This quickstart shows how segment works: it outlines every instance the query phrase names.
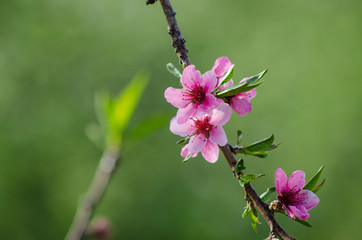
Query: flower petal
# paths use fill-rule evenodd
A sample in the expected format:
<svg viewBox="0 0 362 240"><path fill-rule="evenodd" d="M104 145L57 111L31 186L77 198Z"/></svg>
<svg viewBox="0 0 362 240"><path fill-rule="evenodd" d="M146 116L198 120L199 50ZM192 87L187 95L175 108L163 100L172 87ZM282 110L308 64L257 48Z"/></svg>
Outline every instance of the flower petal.
<svg viewBox="0 0 362 240"><path fill-rule="evenodd" d="M212 69L218 76L222 75L229 70L229 69L232 65L232 64L228 58L224 56L222 57L221 57L216 60Z"/></svg>
<svg viewBox="0 0 362 240"><path fill-rule="evenodd" d="M202 134L198 134L191 137L189 142L187 146L187 147L191 154L194 154L199 152L205 145L207 140L205 136Z"/></svg>
<svg viewBox="0 0 362 240"><path fill-rule="evenodd" d="M207 94L211 92L216 88L217 84L217 80L216 75L214 71L209 71L202 75L201 85L203 88L205 93Z"/></svg>
<svg viewBox="0 0 362 240"><path fill-rule="evenodd" d="M201 75L199 71L195 70L195 66L193 65L188 65L184 70L182 74L181 81L182 85L184 88L185 89L192 89L195 87L193 86L197 86L201 85Z"/></svg>
<svg viewBox="0 0 362 240"><path fill-rule="evenodd" d="M223 146L227 144L227 138L225 132L221 126L216 126L211 130L209 132L209 140L212 142L221 146Z"/></svg>
<svg viewBox="0 0 362 240"><path fill-rule="evenodd" d="M255 97L257 92L256 91L255 87L254 89L253 89L249 91L244 93L246 96L247 94L248 99L251 99Z"/></svg>
<svg viewBox="0 0 362 240"><path fill-rule="evenodd" d="M289 217L289 218L294 219L295 219L295 215L292 209L290 208L294 206L288 206L288 207L284 205L283 204L283 208L286 210Z"/></svg>
<svg viewBox="0 0 362 240"><path fill-rule="evenodd" d="M211 108L215 107L220 103L216 100L218 99L213 95L211 94L207 94L204 101L200 106L199 104L199 108L205 111Z"/></svg>
<svg viewBox="0 0 362 240"><path fill-rule="evenodd" d="M180 124L184 123L192 117L197 111L197 105L195 104L190 103L186 108L179 108L179 109L176 116L177 120L178 123Z"/></svg>
<svg viewBox="0 0 362 240"><path fill-rule="evenodd" d="M208 162L213 163L217 161L218 159L219 153L219 149L217 145L208 140L205 145L201 150L202 155Z"/></svg>
<svg viewBox="0 0 362 240"><path fill-rule="evenodd" d="M231 106L235 111L236 112L243 117L244 116L249 112L251 111L251 104L248 99L248 98L243 96L239 94L231 98L230 102Z"/></svg>
<svg viewBox="0 0 362 240"><path fill-rule="evenodd" d="M299 190L303 189L304 186L306 181L305 180L305 173L303 171L299 170L293 172L289 179L288 178L287 185L289 189Z"/></svg>
<svg viewBox="0 0 362 240"><path fill-rule="evenodd" d="M185 90L179 89L177 89L170 87L168 88L167 88L164 94L165 97L167 101L168 102L174 106L178 108L185 108L190 102L191 101L185 100L184 101L183 92Z"/></svg>
<svg viewBox="0 0 362 240"><path fill-rule="evenodd" d="M310 217L310 216L305 207L300 205L296 206L289 206L289 207L293 214L299 218L299 219L304 220L305 220Z"/></svg>
<svg viewBox="0 0 362 240"><path fill-rule="evenodd" d="M180 124L178 123L176 117L175 117L171 119L170 126L170 131L173 133L182 137L185 137L191 135L194 131L195 127L193 121L191 120L184 122L186 123Z"/></svg>
<svg viewBox="0 0 362 240"><path fill-rule="evenodd" d="M212 110L210 115L210 119L209 123L215 126L221 126L227 123L229 120L231 116L231 109L229 105L223 102L221 102L217 107Z"/></svg>
<svg viewBox="0 0 362 240"><path fill-rule="evenodd" d="M280 196L283 192L285 192L287 183L287 177L284 171L280 168L278 168L275 173L275 186L276 190Z"/></svg>
<svg viewBox="0 0 362 240"><path fill-rule="evenodd" d="M191 157L196 157L197 155L197 153L193 154L191 154L187 148L187 145L183 147L181 151L181 155L184 159L185 158L189 155L191 155Z"/></svg>
<svg viewBox="0 0 362 240"><path fill-rule="evenodd" d="M312 209L314 207L319 203L319 199L316 194L315 194L311 191L307 190L303 190L301 194L299 195L301 199L304 199L302 205L308 210Z"/></svg>

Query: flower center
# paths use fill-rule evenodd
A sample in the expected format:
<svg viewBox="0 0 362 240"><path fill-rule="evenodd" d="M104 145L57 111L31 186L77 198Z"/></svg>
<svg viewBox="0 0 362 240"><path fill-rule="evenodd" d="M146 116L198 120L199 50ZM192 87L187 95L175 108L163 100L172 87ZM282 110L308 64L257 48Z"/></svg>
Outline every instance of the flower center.
<svg viewBox="0 0 362 240"><path fill-rule="evenodd" d="M204 102L205 98L205 93L203 87L199 86L195 86L194 88L185 90L183 96L185 97L184 99L188 100L192 103L196 103L199 105L200 105Z"/></svg>
<svg viewBox="0 0 362 240"><path fill-rule="evenodd" d="M303 201L302 197L301 199L301 193L300 195L301 189L297 189L293 188L285 192L283 192L279 197L278 195L278 200L283 204L287 206L290 205L298 205L302 203Z"/></svg>
<svg viewBox="0 0 362 240"><path fill-rule="evenodd" d="M211 131L212 130L214 126L211 124L209 122L210 119L209 116L204 116L203 119L199 120L201 119L195 118L193 119L196 129L194 133L194 135L202 134L207 138L209 138L209 131Z"/></svg>

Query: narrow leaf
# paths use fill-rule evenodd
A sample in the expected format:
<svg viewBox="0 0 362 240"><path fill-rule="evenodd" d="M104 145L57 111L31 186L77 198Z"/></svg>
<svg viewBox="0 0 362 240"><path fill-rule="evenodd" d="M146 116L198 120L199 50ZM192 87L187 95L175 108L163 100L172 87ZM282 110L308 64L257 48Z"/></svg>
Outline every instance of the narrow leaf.
<svg viewBox="0 0 362 240"><path fill-rule="evenodd" d="M250 209L249 206L246 206L244 211L242 215L242 218L247 218L250 213Z"/></svg>
<svg viewBox="0 0 362 240"><path fill-rule="evenodd" d="M240 146L241 145L242 135L242 131L241 130L237 130L237 145Z"/></svg>
<svg viewBox="0 0 362 240"><path fill-rule="evenodd" d="M220 82L216 88L216 90L222 85L226 83L232 79L234 72L234 63L224 75L223 77L220 81Z"/></svg>
<svg viewBox="0 0 362 240"><path fill-rule="evenodd" d="M190 137L186 137L182 139L181 139L175 143L182 145L185 145L189 143Z"/></svg>
<svg viewBox="0 0 362 240"><path fill-rule="evenodd" d="M244 174L239 176L239 181L242 186L244 186L244 185L249 183L263 176L266 176L263 174L257 174L247 173L249 174Z"/></svg>
<svg viewBox="0 0 362 240"><path fill-rule="evenodd" d="M181 78L181 76L182 76L180 72L172 63L168 63L166 66L167 69L170 73L179 78Z"/></svg>
<svg viewBox="0 0 362 240"><path fill-rule="evenodd" d="M250 216L249 214L251 224L253 228L254 231L257 232L257 229L256 224L259 223L259 222L256 209L252 209L254 210L250 211Z"/></svg>
<svg viewBox="0 0 362 240"><path fill-rule="evenodd" d="M234 173L237 175L241 173L241 172L247 168L244 166L244 162L243 159L240 159L237 163L235 167Z"/></svg>
<svg viewBox="0 0 362 240"><path fill-rule="evenodd" d="M188 155L183 159L182 163L184 163L190 159L191 157L191 155Z"/></svg>
<svg viewBox="0 0 362 240"><path fill-rule="evenodd" d="M315 193L322 187L323 187L324 183L325 183L325 179L322 180L324 181L320 182L322 183L312 189L311 191Z"/></svg>
<svg viewBox="0 0 362 240"><path fill-rule="evenodd" d="M262 72L254 76L250 77L245 81L242 82L238 84L224 89L224 90L217 93L216 94L217 97L220 98L230 97L240 93L249 91L254 88L261 84L262 82L260 79L264 76L267 71L267 69Z"/></svg>
<svg viewBox="0 0 362 240"><path fill-rule="evenodd" d="M136 106L140 99L143 92L144 91L149 79L148 75L144 73L138 73L131 81L118 98L113 100L111 99L109 100L107 109L109 121L110 128L109 137L111 137L110 141L114 141L119 143L124 130L127 126L135 110Z"/></svg>
<svg viewBox="0 0 362 240"><path fill-rule="evenodd" d="M269 187L264 193L260 195L260 197L263 201L267 203L268 202L270 201L270 195L276 191L275 188L276 187Z"/></svg>
<svg viewBox="0 0 362 240"><path fill-rule="evenodd" d="M296 219L291 219L303 225L308 227L312 227L312 225L306 220L302 220L297 217L294 218ZM288 214L282 212L278 212L285 216L289 217Z"/></svg>
<svg viewBox="0 0 362 240"><path fill-rule="evenodd" d="M219 98L221 98L233 96L242 92L243 89L246 89L248 83L246 81L241 83L240 83L236 85L231 86L226 88L222 91L216 93L216 96Z"/></svg>
<svg viewBox="0 0 362 240"><path fill-rule="evenodd" d="M317 172L306 184L303 189L312 190L317 184L321 175L323 170L324 170L324 166L325 165L321 166Z"/></svg>
<svg viewBox="0 0 362 240"><path fill-rule="evenodd" d="M151 116L139 123L134 127L132 129L129 134L133 140L138 140L155 131L169 124L169 118L167 115L161 114L156 114Z"/></svg>
<svg viewBox="0 0 362 240"><path fill-rule="evenodd" d="M247 146L243 147L243 149L249 152L255 152L266 149L271 146L274 140L274 134L269 137L251 144Z"/></svg>

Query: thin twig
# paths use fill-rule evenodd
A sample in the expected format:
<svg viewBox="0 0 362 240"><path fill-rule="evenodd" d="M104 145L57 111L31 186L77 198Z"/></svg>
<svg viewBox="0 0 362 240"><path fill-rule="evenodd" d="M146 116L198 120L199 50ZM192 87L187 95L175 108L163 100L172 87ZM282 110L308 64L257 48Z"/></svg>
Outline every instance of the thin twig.
<svg viewBox="0 0 362 240"><path fill-rule="evenodd" d="M183 68L191 64L188 56L188 52L185 46L185 41L177 24L175 17L176 13L173 8L169 0L160 0L160 2L166 17L168 28L168 32L172 39L172 44ZM275 219L267 204L262 201L259 196L254 189L251 184L244 187L245 193L247 198L251 199L253 204L257 207L267 222L270 228L270 236L276 234L283 240L295 240L295 238L289 235L283 230ZM235 169L237 162L232 152L229 143L224 146L219 146L220 149L228 162L233 173Z"/></svg>
<svg viewBox="0 0 362 240"><path fill-rule="evenodd" d="M166 16L166 19L168 27L168 32L171 37L172 41L172 45L175 50L175 52L179 58L179 61L181 65L185 68L187 66L191 64L191 63L188 56L188 51L185 46L185 40L181 33L180 29L179 28L175 17L176 13L172 7L172 6L169 0L160 0L161 5L165 16Z"/></svg>
<svg viewBox="0 0 362 240"><path fill-rule="evenodd" d="M89 221L93 214L94 210L98 204L104 193L108 185L110 179L118 161L120 157L119 148L117 147L110 147L105 150L100 161L96 172L88 191L85 195L84 199L80 202L75 216L73 222L65 239L68 240L78 240L82 238L86 232Z"/></svg>

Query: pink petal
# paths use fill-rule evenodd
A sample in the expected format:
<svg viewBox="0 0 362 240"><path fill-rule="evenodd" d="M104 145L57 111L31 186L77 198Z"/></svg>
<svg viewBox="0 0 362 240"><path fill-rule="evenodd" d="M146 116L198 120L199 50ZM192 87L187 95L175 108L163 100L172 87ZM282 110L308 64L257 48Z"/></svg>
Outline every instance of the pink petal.
<svg viewBox="0 0 362 240"><path fill-rule="evenodd" d="M236 112L243 117L244 116L249 112L251 111L251 104L247 98L239 94L231 98L230 102L231 106L235 111Z"/></svg>
<svg viewBox="0 0 362 240"><path fill-rule="evenodd" d="M197 155L197 153L193 154L191 154L187 148L187 145L183 147L181 151L181 155L184 159L185 158L189 155L191 155L191 157L196 157Z"/></svg>
<svg viewBox="0 0 362 240"><path fill-rule="evenodd" d="M303 220L305 220L311 216L309 214L304 206L299 205L297 206L289 206L290 209L292 213L300 219Z"/></svg>
<svg viewBox="0 0 362 240"><path fill-rule="evenodd" d="M302 205L308 210L312 209L314 207L319 203L319 199L316 194L315 194L311 191L307 190L303 190L301 194L299 195L303 200L304 198Z"/></svg>
<svg viewBox="0 0 362 240"><path fill-rule="evenodd" d="M209 132L209 140L212 142L221 146L223 146L227 144L227 138L225 132L221 126L216 126L210 131Z"/></svg>
<svg viewBox="0 0 362 240"><path fill-rule="evenodd" d="M191 137L189 142L187 146L188 149L191 153L192 154L198 153L205 145L207 140L205 136L201 134L198 134Z"/></svg>
<svg viewBox="0 0 362 240"><path fill-rule="evenodd" d="M231 116L231 109L229 105L223 102L221 102L217 107L213 109L210 115L210 119L209 123L215 126L221 126L227 123L229 120Z"/></svg>
<svg viewBox="0 0 362 240"><path fill-rule="evenodd" d="M185 91L181 89L177 89L170 87L168 88L167 88L164 94L165 97L167 101L168 102L174 106L178 108L185 108L190 101L186 100L184 100L183 95L183 91Z"/></svg>
<svg viewBox="0 0 362 240"><path fill-rule="evenodd" d="M249 100L255 97L257 92L256 93L256 89L255 88L243 94L246 94Z"/></svg>
<svg viewBox="0 0 362 240"><path fill-rule="evenodd" d="M184 70L182 74L181 81L182 85L184 88L185 89L193 89L194 86L198 86L201 85L201 75L199 71L195 70L195 66L193 65L188 65Z"/></svg>
<svg viewBox="0 0 362 240"><path fill-rule="evenodd" d="M218 105L220 103L217 100L217 98L215 96L211 94L207 94L204 101L200 106L199 104L200 109L204 110L205 111Z"/></svg>
<svg viewBox="0 0 362 240"><path fill-rule="evenodd" d="M171 119L170 126L170 131L175 134L180 136L185 137L191 135L194 131L195 128L192 120L186 121L185 123L181 124L178 123L176 117L175 117Z"/></svg>
<svg viewBox="0 0 362 240"><path fill-rule="evenodd" d="M289 206L287 207L283 205L283 208L286 210L289 217L289 218L294 219L295 219L295 215L293 211L290 207L294 207L293 206Z"/></svg>
<svg viewBox="0 0 362 240"><path fill-rule="evenodd" d="M275 186L276 190L280 196L283 192L285 192L287 183L287 177L284 171L280 168L278 168L275 173Z"/></svg>
<svg viewBox="0 0 362 240"><path fill-rule="evenodd" d="M289 189L291 189L300 190L298 189L303 189L304 186L306 181L305 180L305 173L303 171L299 170L293 172L289 179L288 178L287 185Z"/></svg>
<svg viewBox="0 0 362 240"><path fill-rule="evenodd" d="M214 71L209 71L204 74L203 73L201 85L203 88L205 93L207 94L211 92L216 88L217 84L217 80L216 75Z"/></svg>
<svg viewBox="0 0 362 240"><path fill-rule="evenodd" d="M209 141L207 141L205 145L202 149L201 151L202 155L208 162L213 163L217 161L218 159L219 153L219 149L217 145Z"/></svg>
<svg viewBox="0 0 362 240"><path fill-rule="evenodd" d="M197 111L197 105L195 104L189 103L186 108L179 108L179 109L176 116L177 120L178 123L180 124L184 123L192 117Z"/></svg>
<svg viewBox="0 0 362 240"><path fill-rule="evenodd" d="M212 69L216 74L217 75L222 75L229 70L229 69L232 65L232 64L228 58L224 56L225 57L221 57L216 60Z"/></svg>

